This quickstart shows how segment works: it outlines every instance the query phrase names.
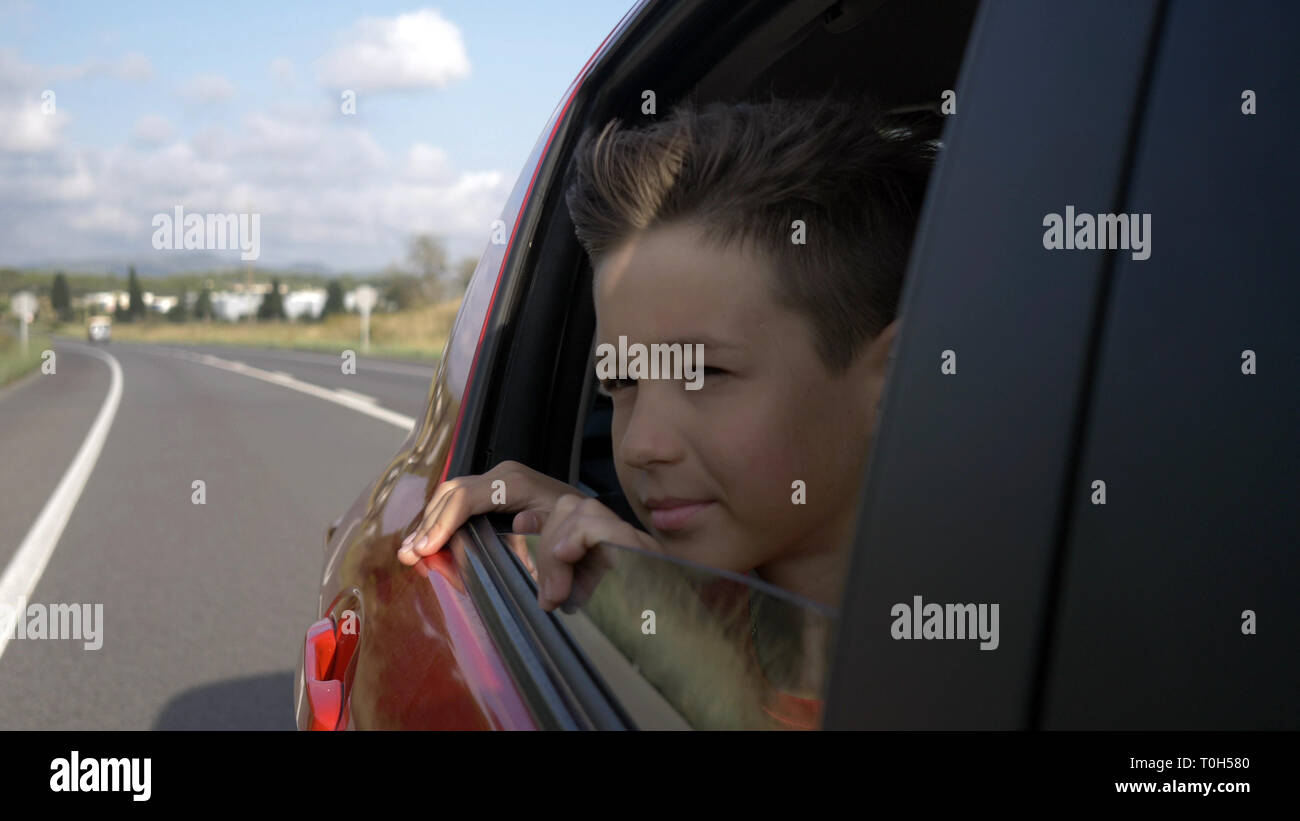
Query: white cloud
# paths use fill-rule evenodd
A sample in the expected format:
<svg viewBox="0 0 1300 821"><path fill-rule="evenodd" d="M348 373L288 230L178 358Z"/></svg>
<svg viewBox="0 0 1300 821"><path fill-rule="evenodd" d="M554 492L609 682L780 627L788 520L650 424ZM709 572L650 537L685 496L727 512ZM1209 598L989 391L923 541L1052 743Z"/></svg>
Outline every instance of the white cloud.
<svg viewBox="0 0 1300 821"><path fill-rule="evenodd" d="M0 49L0 154L7 152L22 154L49 152L59 144L61 130L70 120L66 112L59 109L57 92L49 88L51 71L25 61L13 49Z"/></svg>
<svg viewBox="0 0 1300 821"><path fill-rule="evenodd" d="M440 89L469 75L470 64L459 28L434 10L426 9L390 18L363 18L342 35L340 46L317 62L318 79L325 87L365 92L416 89Z"/></svg>
<svg viewBox="0 0 1300 821"><path fill-rule="evenodd" d="M449 158L445 151L427 143L414 143L408 151L406 173L409 178L419 180L437 180L444 179L449 171Z"/></svg>
<svg viewBox="0 0 1300 821"><path fill-rule="evenodd" d="M140 259L167 252L152 249L152 216L181 205L189 212L252 212L262 214L262 264L275 265L314 260L335 268L371 271L404 257L406 242L413 232L434 232L446 238L453 257L480 252L509 192L511 177L498 171L458 171L445 150L429 143L415 143L397 158L390 158L371 133L352 121L341 122L328 104L257 112L231 124L208 126L190 137L153 142L138 139L110 148L75 147L56 140L41 154L0 150L0 205L9 219L0 220L0 265L51 259L112 255ZM147 124L148 116L136 123L136 131L161 136L163 122Z"/></svg>
<svg viewBox="0 0 1300 821"><path fill-rule="evenodd" d="M144 115L136 122L133 131L133 136L138 140L145 143L161 143L171 139L176 131L167 119L158 115Z"/></svg>
<svg viewBox="0 0 1300 821"><path fill-rule="evenodd" d="M126 237L139 230L140 225L137 219L120 206L111 204L98 204L90 208L72 211L69 221L71 226L81 231L114 234Z"/></svg>
<svg viewBox="0 0 1300 821"><path fill-rule="evenodd" d="M28 100L17 100L7 101L0 99L0 151L27 153L50 151L58 144L60 130L69 120L66 114L56 111L46 114L40 103Z"/></svg>
<svg viewBox="0 0 1300 821"><path fill-rule="evenodd" d="M403 258L410 233L429 230L446 238L453 257L480 252L509 192L509 178L499 172L459 170L443 148L419 141L392 158L358 119L338 117L337 106L329 100L257 111L180 136L174 120L153 112L134 121L128 140L109 147L69 144L62 93L57 96L56 114L42 112L41 90L62 87L51 78L84 78L95 72L120 79L144 74L147 60L133 58L52 68L28 63L11 50L0 51L0 265L107 255L142 260L165 252L152 249L152 216L182 205L188 212L254 212L262 215L262 264L273 265L315 260L337 268L371 271ZM201 74L183 85L187 97L198 100L228 99L237 92L226 77ZM410 33L411 25L392 22L397 30Z"/></svg>
<svg viewBox="0 0 1300 821"><path fill-rule="evenodd" d="M282 85L290 85L294 83L296 79L296 73L293 62L286 58L280 57L272 60L270 64L269 71L273 80Z"/></svg>
<svg viewBox="0 0 1300 821"><path fill-rule="evenodd" d="M76 65L39 66L27 62L20 57L15 49L0 49L0 89L29 89L36 86L48 86L59 83L104 76L126 81L140 81L149 79L153 73L152 64L144 54L130 53L116 60L105 60L95 59Z"/></svg>
<svg viewBox="0 0 1300 821"><path fill-rule="evenodd" d="M0 89L14 92L33 89L41 83L44 72L38 67L23 60L14 49L0 48Z"/></svg>
<svg viewBox="0 0 1300 821"><path fill-rule="evenodd" d="M217 74L205 74L195 76L185 83L180 89L182 96L200 103L210 103L219 102L233 98L236 92L234 85L224 76Z"/></svg>
<svg viewBox="0 0 1300 821"><path fill-rule="evenodd" d="M37 206L88 202L95 193L95 177L87 157L81 153L65 151L60 153L52 152L34 157L24 157L20 162L8 162L4 153L0 151L0 201L22 206L14 210L33 214L41 211Z"/></svg>
<svg viewBox="0 0 1300 821"><path fill-rule="evenodd" d="M153 74L153 68L151 62L144 54L132 53L121 58L116 62L109 65L108 69L111 74L121 80L142 81L151 78Z"/></svg>

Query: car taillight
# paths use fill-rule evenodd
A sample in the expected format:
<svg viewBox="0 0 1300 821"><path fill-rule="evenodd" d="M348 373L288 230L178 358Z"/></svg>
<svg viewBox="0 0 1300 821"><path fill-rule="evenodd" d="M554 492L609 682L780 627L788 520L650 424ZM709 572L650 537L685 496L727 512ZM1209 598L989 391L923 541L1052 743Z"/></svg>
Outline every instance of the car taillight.
<svg viewBox="0 0 1300 821"><path fill-rule="evenodd" d="M304 646L303 679L309 714L308 730L328 730L345 729L347 724L347 696L344 679L358 643L358 632L354 630L340 631L333 618L327 617L316 622L308 629Z"/></svg>

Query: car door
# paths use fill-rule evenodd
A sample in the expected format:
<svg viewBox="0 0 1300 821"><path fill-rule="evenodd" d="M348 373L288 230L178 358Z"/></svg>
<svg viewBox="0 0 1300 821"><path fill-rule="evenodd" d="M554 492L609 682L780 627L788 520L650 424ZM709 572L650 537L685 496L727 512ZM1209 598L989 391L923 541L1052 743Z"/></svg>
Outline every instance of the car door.
<svg viewBox="0 0 1300 821"><path fill-rule="evenodd" d="M1084 6L1015 2L983 5L958 91L959 104L913 252L902 332L862 506L858 548L832 672L827 728L954 729L1295 729L1300 666L1289 624L1297 622L1294 493L1297 486L1295 281L1296 233L1282 224L1295 191L1296 163L1282 136L1294 133L1295 114L1284 87L1298 27L1295 11L1275 4L1105 3ZM1000 604L1000 643L989 651L970 641L903 640L891 632L893 606L921 601ZM1046 249L1045 216L1068 206L1095 213L1150 215L1150 252ZM1245 113L1246 89L1276 105L1266 116ZM1247 351L1258 357L1259 371L1246 374ZM1259 616L1258 633L1248 632L1248 611Z"/></svg>

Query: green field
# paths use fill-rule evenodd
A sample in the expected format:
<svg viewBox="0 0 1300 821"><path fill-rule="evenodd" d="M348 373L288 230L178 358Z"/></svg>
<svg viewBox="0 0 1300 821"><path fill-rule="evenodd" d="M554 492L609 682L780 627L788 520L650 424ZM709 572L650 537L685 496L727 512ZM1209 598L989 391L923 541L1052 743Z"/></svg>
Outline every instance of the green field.
<svg viewBox="0 0 1300 821"><path fill-rule="evenodd" d="M49 335L30 329L27 351L23 353L18 336L18 331L13 322L6 322L0 328L0 388L16 380L39 367L42 352L52 346Z"/></svg>

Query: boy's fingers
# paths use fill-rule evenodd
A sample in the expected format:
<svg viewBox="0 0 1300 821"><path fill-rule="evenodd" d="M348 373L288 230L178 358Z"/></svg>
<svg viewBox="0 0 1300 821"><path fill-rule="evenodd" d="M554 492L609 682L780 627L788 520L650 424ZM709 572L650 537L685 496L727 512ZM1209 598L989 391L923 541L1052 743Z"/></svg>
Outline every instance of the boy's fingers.
<svg viewBox="0 0 1300 821"><path fill-rule="evenodd" d="M593 565L585 569L593 578L575 581L575 566L603 542L632 544L636 542L631 527L594 500L579 500L576 496L557 502L555 514L549 520L539 543L537 561L543 586L538 599L548 611L575 594L575 584L582 586L576 593L584 602L604 574L602 568L612 566L607 557L597 556Z"/></svg>
<svg viewBox="0 0 1300 821"><path fill-rule="evenodd" d="M423 510L421 521L413 531L405 537L399 550L399 558L409 564L414 562L418 557L414 552L412 548L422 537L426 537L447 495L462 484L465 477L459 477L440 484L429 498Z"/></svg>
<svg viewBox="0 0 1300 821"><path fill-rule="evenodd" d="M530 510L523 510L530 506L548 503L555 493L554 487L539 479L540 474L520 464L508 461L499 464L484 474L459 477L440 484L426 504L421 522L401 543L396 557L404 564L413 565L422 557L438 552L456 531L472 516L495 511L523 511L521 520L517 516L514 530L518 532L539 532L550 517L545 510L534 507ZM500 494L503 489L506 493L503 500ZM574 496L575 502L582 497Z"/></svg>
<svg viewBox="0 0 1300 821"><path fill-rule="evenodd" d="M576 505L562 533L558 531L549 549L558 560L572 563L580 560L601 542L629 545L636 544L635 532L630 526L595 499L584 499Z"/></svg>
<svg viewBox="0 0 1300 821"><path fill-rule="evenodd" d="M572 591L564 604L566 612L573 612L585 606L605 576L606 571L612 569L614 565L608 554L609 550L598 545L591 550L580 564L574 565Z"/></svg>
<svg viewBox="0 0 1300 821"><path fill-rule="evenodd" d="M534 501L541 493L533 480L534 472L514 462L503 462L482 475L469 475L449 480L438 487L426 506L424 517L419 528L404 540L405 545L412 546L422 537L428 537L445 514L455 514L457 509L447 509L447 499L458 493L466 496L469 501L465 519L456 523L453 531L471 516L489 512L519 510ZM497 503L498 488L506 492L503 501ZM448 532L443 539L450 537Z"/></svg>
<svg viewBox="0 0 1300 821"><path fill-rule="evenodd" d="M573 573L571 565L563 564L557 564L552 567L548 573L539 576L539 606L546 611L551 611L569 597Z"/></svg>
<svg viewBox="0 0 1300 821"><path fill-rule="evenodd" d="M439 508L434 514L424 534L411 545L416 554L424 556L431 555L441 549L455 532L472 516L490 510L492 506L475 493L476 487L471 483L466 483L445 496Z"/></svg>
<svg viewBox="0 0 1300 821"><path fill-rule="evenodd" d="M581 497L566 495L556 500L554 510L544 523L538 543L536 554L539 583L539 604L543 610L550 611L568 598L572 582L572 565L554 557L553 547L557 539L566 538L572 523L573 514Z"/></svg>
<svg viewBox="0 0 1300 821"><path fill-rule="evenodd" d="M454 482L444 483L435 493L419 526L403 542L397 558L405 563L412 564L420 557L431 555L442 548L452 533L467 521L470 516L492 509L489 497L482 496L483 477L462 477Z"/></svg>
<svg viewBox="0 0 1300 821"><path fill-rule="evenodd" d="M525 510L517 514L514 519L512 525L512 530L517 533L538 533L542 528L547 518L542 510Z"/></svg>

